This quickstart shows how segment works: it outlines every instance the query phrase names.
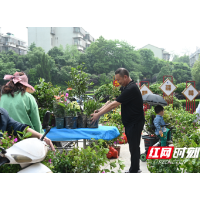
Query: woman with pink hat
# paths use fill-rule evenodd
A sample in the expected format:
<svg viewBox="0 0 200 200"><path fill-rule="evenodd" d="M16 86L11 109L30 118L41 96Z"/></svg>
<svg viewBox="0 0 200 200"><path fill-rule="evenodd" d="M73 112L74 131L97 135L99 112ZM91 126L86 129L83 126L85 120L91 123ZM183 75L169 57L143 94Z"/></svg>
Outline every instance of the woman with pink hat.
<svg viewBox="0 0 200 200"><path fill-rule="evenodd" d="M28 78L25 73L21 72L17 72L13 75L6 75L4 76L4 80L10 80L7 84L2 87L1 92L0 107L6 109L10 117L19 122L23 124L26 124L36 131L42 134L44 134L41 123L39 115L38 106L35 99L30 93L33 93L35 90L32 86L28 84Z"/></svg>

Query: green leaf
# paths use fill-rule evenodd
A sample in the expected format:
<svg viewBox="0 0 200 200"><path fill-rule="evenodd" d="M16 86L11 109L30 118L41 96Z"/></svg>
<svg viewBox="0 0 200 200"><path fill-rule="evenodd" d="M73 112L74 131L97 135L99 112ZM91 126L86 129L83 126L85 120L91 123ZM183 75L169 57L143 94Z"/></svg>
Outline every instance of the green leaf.
<svg viewBox="0 0 200 200"><path fill-rule="evenodd" d="M27 132L24 136L24 138L27 138L33 135L32 134L31 132Z"/></svg>

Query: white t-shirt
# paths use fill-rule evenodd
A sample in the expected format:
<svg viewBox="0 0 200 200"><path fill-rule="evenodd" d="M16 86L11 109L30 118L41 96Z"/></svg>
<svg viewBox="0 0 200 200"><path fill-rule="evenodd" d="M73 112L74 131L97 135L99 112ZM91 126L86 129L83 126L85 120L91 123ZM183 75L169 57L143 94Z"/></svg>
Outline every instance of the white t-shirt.
<svg viewBox="0 0 200 200"><path fill-rule="evenodd" d="M196 119L193 121L196 122L200 120L200 101L198 105L198 106L195 112L196 113L198 114Z"/></svg>

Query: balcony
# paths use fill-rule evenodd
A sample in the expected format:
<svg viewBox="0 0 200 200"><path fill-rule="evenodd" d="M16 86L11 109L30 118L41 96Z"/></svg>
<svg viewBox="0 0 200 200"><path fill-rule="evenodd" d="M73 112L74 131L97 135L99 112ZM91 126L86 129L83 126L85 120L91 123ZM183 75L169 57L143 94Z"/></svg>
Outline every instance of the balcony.
<svg viewBox="0 0 200 200"><path fill-rule="evenodd" d="M94 38L89 34L86 34L84 38L85 39L86 39L91 42L94 42Z"/></svg>
<svg viewBox="0 0 200 200"><path fill-rule="evenodd" d="M85 30L81 27L73 27L73 32L75 33L79 33L83 35L84 37L86 33Z"/></svg>
<svg viewBox="0 0 200 200"><path fill-rule="evenodd" d="M82 48L86 48L86 43L83 39L77 38L75 38L74 41L74 45L84 47Z"/></svg>
<svg viewBox="0 0 200 200"><path fill-rule="evenodd" d="M50 33L53 35L55 35L55 31L53 27L51 27L51 29Z"/></svg>
<svg viewBox="0 0 200 200"><path fill-rule="evenodd" d="M90 45L91 44L86 44L86 48L88 48Z"/></svg>

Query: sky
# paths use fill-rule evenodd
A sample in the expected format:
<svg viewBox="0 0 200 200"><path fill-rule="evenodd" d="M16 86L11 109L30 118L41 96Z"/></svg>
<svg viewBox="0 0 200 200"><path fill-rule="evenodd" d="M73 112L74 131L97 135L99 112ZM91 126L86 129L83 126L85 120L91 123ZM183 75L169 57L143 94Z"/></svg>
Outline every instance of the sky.
<svg viewBox="0 0 200 200"><path fill-rule="evenodd" d="M116 39L126 41L137 49L138 49L148 44L150 44L160 48L164 48L167 52L179 55L180 56L185 54L189 55L195 52L196 48L200 48L200 42L199 38L200 34L200 27L83 27L83 29L91 34L91 36L97 39L102 36L106 39L114 40ZM12 33L16 37L23 40L28 44L28 29L25 27L1 27L1 32L5 34L8 32Z"/></svg>

